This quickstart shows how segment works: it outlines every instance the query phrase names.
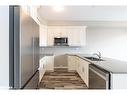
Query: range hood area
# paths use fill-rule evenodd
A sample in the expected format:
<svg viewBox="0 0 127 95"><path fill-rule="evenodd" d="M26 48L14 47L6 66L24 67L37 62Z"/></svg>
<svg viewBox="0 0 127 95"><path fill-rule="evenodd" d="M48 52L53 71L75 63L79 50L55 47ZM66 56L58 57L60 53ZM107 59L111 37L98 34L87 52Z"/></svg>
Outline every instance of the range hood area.
<svg viewBox="0 0 127 95"><path fill-rule="evenodd" d="M66 37L55 37L54 40L54 46L69 46L68 43L68 38Z"/></svg>
<svg viewBox="0 0 127 95"><path fill-rule="evenodd" d="M55 26L56 25L52 26L44 25L40 27L40 47L46 47L61 46L67 46L72 47L79 46L77 47L85 46L86 42L85 44L86 38L86 26L75 26L71 25L71 26L66 25L62 26L63 25Z"/></svg>

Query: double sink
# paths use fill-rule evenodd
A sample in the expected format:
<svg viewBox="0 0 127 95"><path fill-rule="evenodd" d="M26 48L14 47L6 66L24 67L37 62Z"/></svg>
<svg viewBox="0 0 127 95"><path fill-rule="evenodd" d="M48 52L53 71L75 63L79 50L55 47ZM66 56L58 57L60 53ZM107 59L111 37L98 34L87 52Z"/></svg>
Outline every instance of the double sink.
<svg viewBox="0 0 127 95"><path fill-rule="evenodd" d="M92 57L83 57L85 58L92 61L105 61L103 59Z"/></svg>

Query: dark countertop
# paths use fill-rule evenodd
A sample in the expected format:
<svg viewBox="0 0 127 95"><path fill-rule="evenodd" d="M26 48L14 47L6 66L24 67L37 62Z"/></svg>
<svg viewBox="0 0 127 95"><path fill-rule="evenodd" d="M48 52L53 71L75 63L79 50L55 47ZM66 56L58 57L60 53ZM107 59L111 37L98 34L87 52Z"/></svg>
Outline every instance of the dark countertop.
<svg viewBox="0 0 127 95"><path fill-rule="evenodd" d="M91 63L91 64L95 64L95 65L108 71L115 74L121 74L119 73L124 74L126 73L127 75L127 62L114 59L110 58L103 57L101 58L105 61L92 61L88 59L84 58L87 57L92 57L90 55L80 54L67 54L69 55L76 56L81 58Z"/></svg>

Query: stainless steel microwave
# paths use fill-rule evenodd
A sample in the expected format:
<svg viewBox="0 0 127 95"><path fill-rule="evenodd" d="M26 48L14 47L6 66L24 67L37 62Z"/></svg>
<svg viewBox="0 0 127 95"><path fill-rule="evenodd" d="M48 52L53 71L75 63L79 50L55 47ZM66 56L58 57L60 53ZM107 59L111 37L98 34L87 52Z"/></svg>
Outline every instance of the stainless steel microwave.
<svg viewBox="0 0 127 95"><path fill-rule="evenodd" d="M57 46L68 46L68 38L67 37L63 37L57 38L55 36L54 41L54 45Z"/></svg>

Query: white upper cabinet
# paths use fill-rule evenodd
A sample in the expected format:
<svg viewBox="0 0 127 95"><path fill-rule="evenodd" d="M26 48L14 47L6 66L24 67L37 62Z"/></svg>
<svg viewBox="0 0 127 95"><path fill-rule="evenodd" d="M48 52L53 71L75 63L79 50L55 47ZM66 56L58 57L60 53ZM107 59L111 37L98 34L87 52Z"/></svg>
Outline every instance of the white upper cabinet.
<svg viewBox="0 0 127 95"><path fill-rule="evenodd" d="M68 37L68 34L67 27L63 26L48 26L48 32L53 34L53 39L55 37L59 38L60 37Z"/></svg>
<svg viewBox="0 0 127 95"><path fill-rule="evenodd" d="M60 38L58 37L67 37L68 38L68 42L69 46L84 46L85 45L86 37L86 26L48 26L48 45L51 46L54 44L54 38L56 37Z"/></svg>
<svg viewBox="0 0 127 95"><path fill-rule="evenodd" d="M37 12L38 6L30 6L30 15L36 22L36 23L40 25L40 22L38 18L38 13Z"/></svg>
<svg viewBox="0 0 127 95"><path fill-rule="evenodd" d="M40 25L40 22L38 18L37 12L38 6L21 6L22 9L27 13L34 19L36 23Z"/></svg>
<svg viewBox="0 0 127 95"><path fill-rule="evenodd" d="M47 36L47 46L53 46L54 44L54 33L58 34L56 33L57 31L55 29L51 28L48 27L47 33L48 31Z"/></svg>
<svg viewBox="0 0 127 95"><path fill-rule="evenodd" d="M66 28L67 27L61 26L48 26L48 41L47 39L48 43L48 46L53 46L54 44L54 38L67 37L68 37L68 32Z"/></svg>
<svg viewBox="0 0 127 95"><path fill-rule="evenodd" d="M86 26L69 26L68 29L68 40L70 41L68 41L70 46L85 46L86 38Z"/></svg>
<svg viewBox="0 0 127 95"><path fill-rule="evenodd" d="M47 46L47 35L48 37L47 32L47 25L45 25L41 24L40 26L39 39L40 39L39 44L41 46Z"/></svg>

